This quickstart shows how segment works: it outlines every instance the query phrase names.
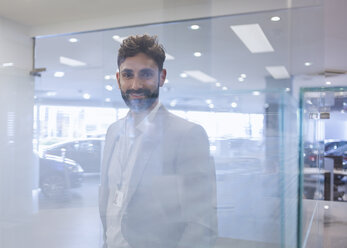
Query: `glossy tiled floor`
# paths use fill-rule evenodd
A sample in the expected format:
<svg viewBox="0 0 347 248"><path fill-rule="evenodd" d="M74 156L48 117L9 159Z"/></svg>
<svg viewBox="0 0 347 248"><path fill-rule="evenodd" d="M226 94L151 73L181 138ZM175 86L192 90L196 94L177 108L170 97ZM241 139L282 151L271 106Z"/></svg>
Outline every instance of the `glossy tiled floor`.
<svg viewBox="0 0 347 248"><path fill-rule="evenodd" d="M0 248L19 248L23 247L30 248L96 248L101 247L102 239L102 231L101 224L99 219L97 201L97 179L92 178L88 179L94 182L87 186L82 190L78 189L69 193L66 199L60 199L56 203L40 197L40 210L31 217L26 219L18 218L18 222L12 221L0 227L3 230L0 232L2 243L0 243ZM319 241L316 242L308 242L306 248L343 248L347 247L347 202L334 202L322 201L317 205L321 211L319 220L320 224L312 227L313 238ZM256 242L220 238L215 247L222 248L226 247L259 248L281 247L279 244L267 244ZM316 234L323 234L324 242L322 237L318 237ZM315 204L315 201L308 202Z"/></svg>
<svg viewBox="0 0 347 248"><path fill-rule="evenodd" d="M347 202L326 202L329 209L325 209L324 218L324 248L347 248Z"/></svg>

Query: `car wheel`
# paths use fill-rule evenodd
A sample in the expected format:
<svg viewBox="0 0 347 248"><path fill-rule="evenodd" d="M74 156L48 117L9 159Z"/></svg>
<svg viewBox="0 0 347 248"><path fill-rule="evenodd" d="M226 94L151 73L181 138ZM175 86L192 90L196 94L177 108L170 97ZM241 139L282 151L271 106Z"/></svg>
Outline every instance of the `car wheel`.
<svg viewBox="0 0 347 248"><path fill-rule="evenodd" d="M59 175L52 175L45 177L42 179L41 188L42 191L45 196L49 198L53 198L61 196L64 193L65 189L65 180L63 176Z"/></svg>

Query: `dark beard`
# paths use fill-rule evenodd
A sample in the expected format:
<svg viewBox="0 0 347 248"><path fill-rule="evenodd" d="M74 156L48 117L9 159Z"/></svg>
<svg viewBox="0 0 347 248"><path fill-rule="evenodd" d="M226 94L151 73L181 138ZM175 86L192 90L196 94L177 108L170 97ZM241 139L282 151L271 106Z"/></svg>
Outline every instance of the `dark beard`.
<svg viewBox="0 0 347 248"><path fill-rule="evenodd" d="M125 92L121 90L121 94L123 99L127 105L132 111L136 112L140 112L148 110L154 103L158 98L159 96L159 87L157 87L155 91L151 92L150 90L146 89L132 90L128 90ZM132 93L137 93L139 94L143 93L145 97L142 99L130 99L130 94Z"/></svg>

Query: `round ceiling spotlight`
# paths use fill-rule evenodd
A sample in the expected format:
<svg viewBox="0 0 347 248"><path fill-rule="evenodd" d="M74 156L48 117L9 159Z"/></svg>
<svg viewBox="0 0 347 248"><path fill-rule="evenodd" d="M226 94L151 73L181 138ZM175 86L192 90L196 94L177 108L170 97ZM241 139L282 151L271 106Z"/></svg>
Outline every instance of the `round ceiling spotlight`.
<svg viewBox="0 0 347 248"><path fill-rule="evenodd" d="M187 78L189 76L185 73L181 73L180 76L182 78Z"/></svg>
<svg viewBox="0 0 347 248"><path fill-rule="evenodd" d="M71 43L75 43L79 41L77 38L70 38L69 41Z"/></svg>
<svg viewBox="0 0 347 248"><path fill-rule="evenodd" d="M105 88L106 90L111 91L113 90L113 87L110 85L106 85Z"/></svg>
<svg viewBox="0 0 347 248"><path fill-rule="evenodd" d="M195 24L193 25L191 25L190 28L192 30L196 30L200 29L200 26Z"/></svg>
<svg viewBox="0 0 347 248"><path fill-rule="evenodd" d="M278 16L273 16L272 18L271 16L271 21L276 22L280 21L282 19Z"/></svg>
<svg viewBox="0 0 347 248"><path fill-rule="evenodd" d="M194 55L196 57L201 57L202 55L202 53L200 52L195 52Z"/></svg>
<svg viewBox="0 0 347 248"><path fill-rule="evenodd" d="M89 99L91 98L91 95L87 93L84 93L83 96L83 98L88 100Z"/></svg>
<svg viewBox="0 0 347 248"><path fill-rule="evenodd" d="M230 104L232 108L235 108L239 105L235 102L233 102Z"/></svg>
<svg viewBox="0 0 347 248"><path fill-rule="evenodd" d="M54 77L62 77L66 74L63 72L58 72L60 71L54 73Z"/></svg>

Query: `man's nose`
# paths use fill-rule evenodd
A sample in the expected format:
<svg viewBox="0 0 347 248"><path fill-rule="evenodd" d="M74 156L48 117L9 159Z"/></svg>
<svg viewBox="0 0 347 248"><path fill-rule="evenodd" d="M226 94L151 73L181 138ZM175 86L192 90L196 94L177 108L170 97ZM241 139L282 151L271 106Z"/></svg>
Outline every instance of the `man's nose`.
<svg viewBox="0 0 347 248"><path fill-rule="evenodd" d="M135 76L132 81L131 88L135 90L142 88L142 81L139 77Z"/></svg>

